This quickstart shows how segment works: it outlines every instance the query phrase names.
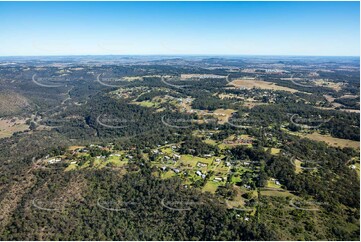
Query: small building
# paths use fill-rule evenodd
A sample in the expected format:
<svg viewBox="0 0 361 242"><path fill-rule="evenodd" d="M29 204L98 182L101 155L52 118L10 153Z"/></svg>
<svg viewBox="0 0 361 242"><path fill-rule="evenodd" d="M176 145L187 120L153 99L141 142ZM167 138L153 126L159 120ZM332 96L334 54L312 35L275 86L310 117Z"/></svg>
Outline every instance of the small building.
<svg viewBox="0 0 361 242"><path fill-rule="evenodd" d="M198 162L197 165L199 167L207 167L207 164L200 162Z"/></svg>

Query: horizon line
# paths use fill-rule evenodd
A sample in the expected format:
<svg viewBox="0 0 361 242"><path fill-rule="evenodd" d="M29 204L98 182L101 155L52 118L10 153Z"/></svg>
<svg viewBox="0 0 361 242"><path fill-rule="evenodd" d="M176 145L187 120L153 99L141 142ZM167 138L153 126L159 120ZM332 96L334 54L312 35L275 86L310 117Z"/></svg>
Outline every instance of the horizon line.
<svg viewBox="0 0 361 242"><path fill-rule="evenodd" d="M5 57L73 57L96 56L112 56L117 57L117 56L121 57L132 56L139 57L156 56L163 57L161 56L168 57L184 57L188 56L207 57L213 56L236 57L243 57L247 56L251 57L253 56L278 57L356 57L360 58L360 55L314 55L304 54L306 55L298 54L68 54L52 55L48 54L50 55L0 55L0 58Z"/></svg>

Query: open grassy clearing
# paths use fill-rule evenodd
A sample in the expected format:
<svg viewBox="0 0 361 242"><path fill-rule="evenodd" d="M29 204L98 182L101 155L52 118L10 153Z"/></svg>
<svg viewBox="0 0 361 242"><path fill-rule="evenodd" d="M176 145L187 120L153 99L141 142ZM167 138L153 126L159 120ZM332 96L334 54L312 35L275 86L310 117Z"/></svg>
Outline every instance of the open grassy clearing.
<svg viewBox="0 0 361 242"><path fill-rule="evenodd" d="M226 78L226 76L210 74L181 74L181 75L180 79L183 80L194 78L204 79L209 78L214 78L221 79Z"/></svg>
<svg viewBox="0 0 361 242"><path fill-rule="evenodd" d="M243 102L243 105L241 105L247 107L251 109L256 106L263 105L268 105L267 103L263 103L255 102L245 101L247 102Z"/></svg>
<svg viewBox="0 0 361 242"><path fill-rule="evenodd" d="M150 101L146 101L138 102L134 101L129 103L134 104L144 107L153 108L153 107L156 108L159 106L159 103Z"/></svg>
<svg viewBox="0 0 361 242"><path fill-rule="evenodd" d="M29 125L25 124L26 120L24 119L14 118L10 118L12 119L0 119L0 138L10 137L16 132L21 132L29 129Z"/></svg>
<svg viewBox="0 0 361 242"><path fill-rule="evenodd" d="M257 191L250 191L246 189L243 187L239 187L234 185L233 188L236 192L236 196L232 199L234 200L226 200L226 204L228 208L243 209L246 211L250 212L254 210L254 208L250 207L246 207L246 199L241 196L247 193L252 195L250 195L250 196L255 199L258 197Z"/></svg>
<svg viewBox="0 0 361 242"><path fill-rule="evenodd" d="M271 150L270 151L272 155L276 155L280 153L281 149L277 148L265 148L264 147L265 151Z"/></svg>
<svg viewBox="0 0 361 242"><path fill-rule="evenodd" d="M324 110L335 110L345 112L360 113L360 110L352 109L336 109L335 105L334 107L325 107L313 106L316 108Z"/></svg>
<svg viewBox="0 0 361 242"><path fill-rule="evenodd" d="M184 164L187 165L191 165L189 166L195 167L196 166L198 162L204 163L208 165L211 165L215 158L207 158L195 156L189 155L182 155L180 159L179 158L179 162Z"/></svg>
<svg viewBox="0 0 361 242"><path fill-rule="evenodd" d="M203 192L209 192L213 194L215 193L217 189L220 184L216 182L212 181L208 181L204 186L202 189Z"/></svg>
<svg viewBox="0 0 361 242"><path fill-rule="evenodd" d="M358 141L349 140L345 139L336 138L329 135L323 135L316 132L315 132L311 134L300 134L301 137L309 138L309 139L317 141L325 142L331 146L344 148L345 147L349 147L357 149L361 148L360 147L360 142Z"/></svg>
<svg viewBox="0 0 361 242"><path fill-rule="evenodd" d="M288 191L282 188L281 189L281 184L277 183L277 180L273 178L270 178L267 182L267 183L266 187L262 188L260 188L260 194L264 196L279 196L286 197L290 196L292 197L296 195L294 195Z"/></svg>
<svg viewBox="0 0 361 242"><path fill-rule="evenodd" d="M234 112L236 112L236 110L232 109L217 109L213 112L213 116L215 116L218 120L220 124L222 124L226 123Z"/></svg>
<svg viewBox="0 0 361 242"><path fill-rule="evenodd" d="M86 147L84 146L69 146L68 149L69 151L73 151L77 149L82 149Z"/></svg>
<svg viewBox="0 0 361 242"><path fill-rule="evenodd" d="M295 195L286 190L282 189L261 189L260 194L261 192L261 196L273 196L290 197L294 197Z"/></svg>
<svg viewBox="0 0 361 242"><path fill-rule="evenodd" d="M295 166L295 173L297 174L301 173L303 169L301 167L302 162L300 160L296 159L294 160Z"/></svg>
<svg viewBox="0 0 361 242"><path fill-rule="evenodd" d="M231 82L230 81L230 85L233 85L234 87L241 88L249 89L256 88L270 90L274 90L287 91L293 93L298 92L298 90L286 87L276 85L275 83L268 82L260 80L252 79L238 79Z"/></svg>
<svg viewBox="0 0 361 242"><path fill-rule="evenodd" d="M282 129L285 131L293 135L295 135L303 138L307 138L315 141L324 142L331 146L335 147L339 147L343 148L345 147L349 147L357 149L360 149L360 142L358 141L356 141L345 139L336 138L329 135L325 135L314 132L312 134L308 134L297 132L293 132L286 129Z"/></svg>
<svg viewBox="0 0 361 242"><path fill-rule="evenodd" d="M327 80L321 79L319 79L314 81L315 85L325 87L330 88L336 91L340 91L342 89L343 85L343 84L339 82L338 83L336 82L332 82Z"/></svg>

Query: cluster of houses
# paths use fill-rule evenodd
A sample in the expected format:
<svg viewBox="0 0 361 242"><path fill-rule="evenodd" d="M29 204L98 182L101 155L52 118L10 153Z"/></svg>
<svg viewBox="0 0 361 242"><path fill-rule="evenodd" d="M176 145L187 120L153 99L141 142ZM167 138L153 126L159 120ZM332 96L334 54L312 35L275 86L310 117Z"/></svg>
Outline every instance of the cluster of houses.
<svg viewBox="0 0 361 242"><path fill-rule="evenodd" d="M63 159L59 158L53 158L47 161L49 162L47 163L52 164L57 163L61 161Z"/></svg>
<svg viewBox="0 0 361 242"><path fill-rule="evenodd" d="M198 171L200 170L196 171L196 175L200 176L201 177L203 178L201 179L205 179L206 178L206 174L204 174L200 171Z"/></svg>

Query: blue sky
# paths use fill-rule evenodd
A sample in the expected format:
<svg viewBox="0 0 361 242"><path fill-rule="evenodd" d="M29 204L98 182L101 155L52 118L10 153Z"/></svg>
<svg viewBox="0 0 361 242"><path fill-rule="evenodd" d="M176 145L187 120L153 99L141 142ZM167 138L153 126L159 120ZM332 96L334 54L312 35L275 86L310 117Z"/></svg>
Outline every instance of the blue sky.
<svg viewBox="0 0 361 242"><path fill-rule="evenodd" d="M311 55L334 56L359 56L360 48L360 9L359 2L89 2L0 2L0 56L19 55L98 55L102 54L139 55L247 55Z"/></svg>

